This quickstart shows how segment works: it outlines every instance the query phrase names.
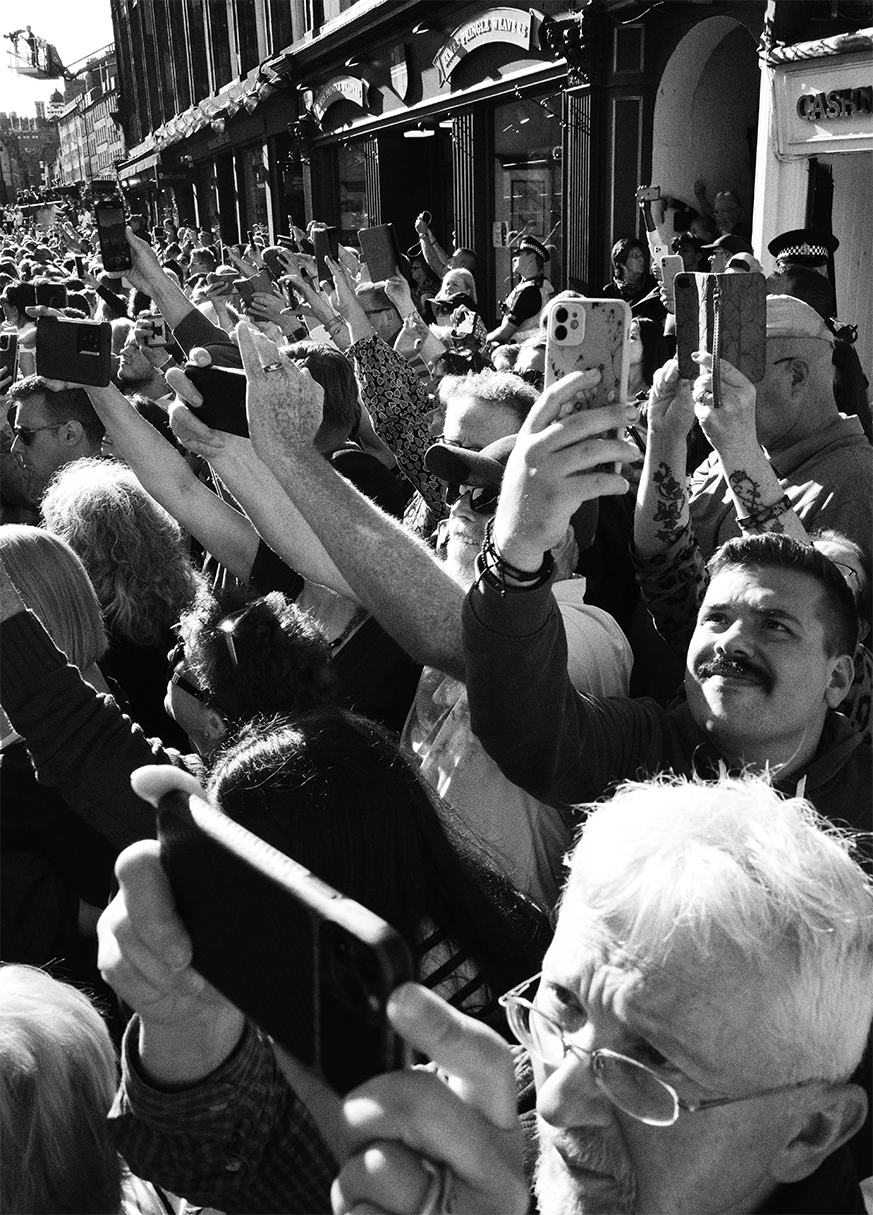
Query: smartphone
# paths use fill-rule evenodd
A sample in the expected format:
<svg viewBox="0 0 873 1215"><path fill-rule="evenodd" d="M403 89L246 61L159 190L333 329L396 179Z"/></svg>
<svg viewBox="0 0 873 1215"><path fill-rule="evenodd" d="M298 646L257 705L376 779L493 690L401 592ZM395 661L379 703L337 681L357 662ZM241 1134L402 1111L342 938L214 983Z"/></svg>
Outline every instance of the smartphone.
<svg viewBox="0 0 873 1215"><path fill-rule="evenodd" d="M36 323L36 373L44 377L106 388L110 382L112 329L110 323L59 317L39 317Z"/></svg>
<svg viewBox="0 0 873 1215"><path fill-rule="evenodd" d="M766 369L766 283L763 273L709 274L695 272L684 272L676 275L674 282L676 323L677 355L680 377L695 380L701 369L691 356L695 351L704 350L729 362L755 384L763 379Z"/></svg>
<svg viewBox="0 0 873 1215"><path fill-rule="evenodd" d="M265 292L272 295L272 280L268 272L262 271L251 277L244 277L233 280L235 286L241 298L247 302L251 302L255 292Z"/></svg>
<svg viewBox="0 0 873 1215"><path fill-rule="evenodd" d="M638 202L651 201L660 199L661 195L660 186L641 186L636 190L636 197Z"/></svg>
<svg viewBox="0 0 873 1215"><path fill-rule="evenodd" d="M0 377L4 378L11 374L15 379L17 371L17 356L18 340L17 333L10 331L2 331L0 335Z"/></svg>
<svg viewBox="0 0 873 1215"><path fill-rule="evenodd" d="M546 343L544 388L573 372L594 369L601 372L600 384L582 394L578 402L566 410L585 410L607 406L626 399L629 371L629 354L628 339L631 320L630 306L624 301L613 299L574 299L554 301L547 306L545 316L547 339ZM619 471L619 465L604 465L607 471ZM610 438L617 438L617 430L603 432Z"/></svg>
<svg viewBox="0 0 873 1215"><path fill-rule="evenodd" d="M131 252L125 234L125 221L124 208L120 201L106 200L95 203L94 213L104 270L110 271L121 271L132 268Z"/></svg>
<svg viewBox="0 0 873 1215"><path fill-rule="evenodd" d="M672 310L674 306L674 281L677 274L684 272L684 263L682 257L677 254L663 254L659 260L658 266L668 308Z"/></svg>
<svg viewBox="0 0 873 1215"><path fill-rule="evenodd" d="M67 288L63 285L49 282L36 284L36 304L61 310L67 306Z"/></svg>
<svg viewBox="0 0 873 1215"><path fill-rule="evenodd" d="M198 418L213 429L248 438L248 428L245 407L246 383L245 372L240 368L200 367L192 363L187 363L182 370L204 399L201 407L191 407Z"/></svg>
<svg viewBox="0 0 873 1215"><path fill-rule="evenodd" d="M400 273L401 257L396 235L392 223L373 227L360 229L358 234L363 259L366 263L372 282L380 282Z"/></svg>
<svg viewBox="0 0 873 1215"><path fill-rule="evenodd" d="M147 338L145 344L151 348L165 348L170 344L167 337L167 332L166 323L163 317L158 315L147 318L151 328L151 336Z"/></svg>
<svg viewBox="0 0 873 1215"><path fill-rule="evenodd" d="M85 259L81 256L75 256L75 262L77 275L80 280L84 277L86 270Z"/></svg>
<svg viewBox="0 0 873 1215"><path fill-rule="evenodd" d="M344 1093L374 1075L406 1066L409 1052L387 1022L386 1004L393 989L413 977L412 959L406 943L390 925L233 820L203 798L175 791L161 798L158 810L159 849L180 917L193 941L193 967L298 1060L320 1072L336 1091Z"/></svg>
<svg viewBox="0 0 873 1215"><path fill-rule="evenodd" d="M337 228L314 228L311 233L314 248L316 263L316 276L319 282L326 280L333 284L333 276L326 262L327 256L337 262L339 254Z"/></svg>

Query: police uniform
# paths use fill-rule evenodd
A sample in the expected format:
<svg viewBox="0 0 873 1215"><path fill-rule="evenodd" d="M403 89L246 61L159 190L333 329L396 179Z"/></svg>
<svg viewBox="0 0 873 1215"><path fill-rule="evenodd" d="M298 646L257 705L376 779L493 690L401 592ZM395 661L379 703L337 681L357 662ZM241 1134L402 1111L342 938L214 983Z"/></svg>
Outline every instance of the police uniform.
<svg viewBox="0 0 873 1215"><path fill-rule="evenodd" d="M538 331L540 314L555 292L553 285L540 273L536 278L523 280L517 285L500 305L502 313L516 328L511 341L520 341ZM533 237L525 236L520 241L513 252L528 250L536 254L546 263L549 259L549 254L546 248Z"/></svg>

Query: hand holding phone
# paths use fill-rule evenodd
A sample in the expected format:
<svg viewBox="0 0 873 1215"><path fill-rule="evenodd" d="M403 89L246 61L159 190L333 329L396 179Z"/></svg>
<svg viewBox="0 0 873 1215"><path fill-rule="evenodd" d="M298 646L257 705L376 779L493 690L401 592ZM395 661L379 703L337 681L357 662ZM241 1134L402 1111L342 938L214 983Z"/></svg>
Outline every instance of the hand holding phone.
<svg viewBox="0 0 873 1215"><path fill-rule="evenodd" d="M124 208L120 199L105 199L95 204L94 213L104 270L116 272L131 269L133 264L130 247L126 238Z"/></svg>
<svg viewBox="0 0 873 1215"><path fill-rule="evenodd" d="M200 795L169 790L158 801L158 822L161 862L169 877L174 901L192 941L194 969L301 1062L317 1071L340 1093L372 1076L404 1066L409 1054L387 1021L386 1008L391 991L412 977L412 960L405 942L391 926L234 821Z"/></svg>

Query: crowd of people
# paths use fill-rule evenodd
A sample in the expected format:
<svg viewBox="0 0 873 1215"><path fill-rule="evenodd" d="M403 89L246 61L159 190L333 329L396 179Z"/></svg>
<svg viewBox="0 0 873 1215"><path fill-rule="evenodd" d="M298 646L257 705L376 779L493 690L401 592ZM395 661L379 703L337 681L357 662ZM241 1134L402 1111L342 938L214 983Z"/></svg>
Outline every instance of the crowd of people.
<svg viewBox="0 0 873 1215"><path fill-rule="evenodd" d="M645 236L616 239L600 298L630 306L623 399L585 409L601 371L547 375L547 317L585 295L554 289L549 244L526 232L513 236L512 278L498 316L482 314L476 250L440 247L427 211L390 277L374 280L355 241L322 260L319 223L227 247L210 227L128 225L129 269L105 269L91 211L71 209L43 226L11 206L0 223L0 649L2 953L0 1008L2 1204L7 1212L436 1212L552 1215L873 1211L869 1100L873 995L871 562L873 458L869 387L833 299L834 237L808 229L778 236L766 294L763 377L756 382L701 345L694 377L680 375L670 263L699 273L763 275L736 194L695 185L695 206L639 189ZM386 1015L422 1063L359 1082L355 1036L344 1041L335 1087L288 1055L199 973L157 842L157 803L167 791L204 794L226 815L390 923L409 949L415 981L393 991ZM109 326L109 383L86 383L79 357L61 378L43 375L49 319ZM300 990L283 1015L303 1018L311 993Z"/></svg>

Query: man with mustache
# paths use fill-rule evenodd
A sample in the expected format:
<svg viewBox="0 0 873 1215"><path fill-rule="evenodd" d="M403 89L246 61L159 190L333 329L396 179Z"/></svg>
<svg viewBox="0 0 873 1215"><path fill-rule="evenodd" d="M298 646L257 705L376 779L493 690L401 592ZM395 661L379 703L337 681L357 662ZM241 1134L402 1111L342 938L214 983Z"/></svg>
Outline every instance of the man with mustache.
<svg viewBox="0 0 873 1215"><path fill-rule="evenodd" d="M510 1026L523 1049L513 1058L504 1040L415 984L402 985L391 997L387 1012L395 1028L436 1066L381 1075L348 1094L338 1112L326 1118L331 1096L319 1088L318 1127L344 1163L331 1191L334 1215L370 1212L471 1215L528 1215L532 1180L538 1215L798 1215L846 1215L866 1209L847 1143L863 1124L868 1097L850 1078L863 1053L873 1014L871 884L844 837L800 799L782 799L762 777L706 783L676 778L624 785L610 802L590 807L573 855L555 932L540 973L502 998ZM167 998L201 1004L199 1041L209 1047L221 1034L209 1027L208 992L194 994L189 967L156 966L169 943L186 958L191 948L171 909L161 909L165 936L158 936L145 893L161 887L156 847L129 849L119 868L121 892L101 922L101 960L110 979L124 994L142 989L143 948L155 951L150 981ZM265 1085L256 1129L240 1121L240 1137L225 1137L196 1178L200 1196L220 1194L230 1169L248 1173L233 1209L290 1211L296 1177L307 1167L285 1135L287 1088ZM175 1092L153 1092L138 1119L169 1135L174 1104L196 1123L205 1162L207 1111L225 1110L236 1078L252 1085L250 1034L248 1072L231 1057L211 1079L176 1081ZM195 1017L182 1034L152 1023L146 1035L126 1037L124 1089L112 1113L126 1150L135 1142L131 1103L145 1100L141 1073L175 1078L180 1036L194 1037ZM269 1071L269 1046L258 1051Z"/></svg>
<svg viewBox="0 0 873 1215"><path fill-rule="evenodd" d="M708 564L710 579L687 652L685 703L668 709L646 698L620 701L578 694L568 686L560 624L549 604L548 549L582 499L609 491L614 472L589 472L590 460L578 440L585 413L561 414L574 389L569 376L559 394L545 393L525 423L507 467L492 533L479 560L479 576L464 604L464 643L472 728L507 777L543 801L565 807L599 798L617 781L666 771L713 776L723 769L769 771L779 789L791 793L800 786L820 812L868 829L871 803L871 755L837 709L851 687L858 621L852 596L837 568L812 548L784 535L755 535L727 542Z"/></svg>

